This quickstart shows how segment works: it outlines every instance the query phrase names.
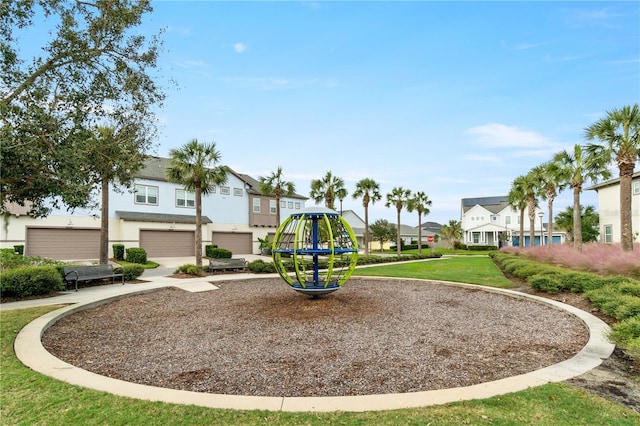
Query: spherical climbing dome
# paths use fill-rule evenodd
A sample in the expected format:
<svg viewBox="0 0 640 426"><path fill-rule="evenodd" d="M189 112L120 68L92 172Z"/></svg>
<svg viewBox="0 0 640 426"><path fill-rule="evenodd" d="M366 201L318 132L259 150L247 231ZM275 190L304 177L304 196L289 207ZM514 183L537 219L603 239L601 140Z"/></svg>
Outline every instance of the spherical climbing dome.
<svg viewBox="0 0 640 426"><path fill-rule="evenodd" d="M358 249L357 241L352 229L343 217L333 210L321 207L312 207L291 215L278 227L272 246L272 255L277 271L286 283L296 291L316 297L339 289L349 278L356 266Z"/></svg>

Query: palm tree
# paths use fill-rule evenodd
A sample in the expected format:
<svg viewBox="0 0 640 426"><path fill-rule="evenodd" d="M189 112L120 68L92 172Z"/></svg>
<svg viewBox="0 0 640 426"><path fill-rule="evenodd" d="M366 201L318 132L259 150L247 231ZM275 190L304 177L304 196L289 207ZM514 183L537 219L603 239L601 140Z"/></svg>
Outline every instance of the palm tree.
<svg viewBox="0 0 640 426"><path fill-rule="evenodd" d="M519 233L519 247L524 247L524 212L527 207L527 196L524 176L518 176L512 183L510 191L507 198L509 205L520 213L519 226L520 224Z"/></svg>
<svg viewBox="0 0 640 426"><path fill-rule="evenodd" d="M362 198L362 203L364 210L365 229L363 238L363 242L365 249L365 256L369 256L369 230L368 207L370 203L373 204L381 199L380 188L378 183L372 179L368 178L364 178L359 181L356 184L355 190L352 196L355 199Z"/></svg>
<svg viewBox="0 0 640 426"><path fill-rule="evenodd" d="M340 210L339 212L341 216L343 213L343 200L347 197L348 193L347 189L343 187L337 190L335 194L336 198L340 201Z"/></svg>
<svg viewBox="0 0 640 426"><path fill-rule="evenodd" d="M590 205L588 206L581 206L581 234L583 242L595 242L598 240L599 226L599 216L594 207ZM574 216L573 207L569 206L564 210L560 212L555 219L558 226L566 231L570 236L574 234L573 230Z"/></svg>
<svg viewBox="0 0 640 426"><path fill-rule="evenodd" d="M422 247L421 243L422 239L422 224L421 220L423 213L426 217L430 212L430 209L428 207L432 205L432 201L428 199L428 196L424 192L420 191L415 193L412 197L408 199L407 208L408 212L417 211L418 215L418 250L419 254L422 254Z"/></svg>
<svg viewBox="0 0 640 426"><path fill-rule="evenodd" d="M444 238L446 238L450 243L453 250L455 247L455 242L462 238L463 233L461 221L451 220L450 219L449 223L442 226L441 229Z"/></svg>
<svg viewBox="0 0 640 426"><path fill-rule="evenodd" d="M109 205L110 183L116 192L122 192L117 186L131 187L136 172L142 168L145 158L142 147L146 145L145 138L141 137L140 127L133 125L125 125L117 128L113 126L98 126L89 145L88 157L92 160L89 169L89 173L95 175L95 180L101 189L100 236L99 264L108 264L109 218Z"/></svg>
<svg viewBox="0 0 640 426"><path fill-rule="evenodd" d="M542 199L547 201L548 207L549 222L548 223L548 244L553 245L553 204L559 190L563 188L562 176L558 165L554 161L549 161L533 168L532 171L538 180L540 187L539 195Z"/></svg>
<svg viewBox="0 0 640 426"><path fill-rule="evenodd" d="M406 206L411 195L411 191L407 189L400 187L393 188L391 193L386 194L386 198L387 200L385 206L388 207L395 206L397 211L397 233L396 237L397 247L397 254L400 255L401 253L401 242L400 217L402 208Z"/></svg>
<svg viewBox="0 0 640 426"><path fill-rule="evenodd" d="M333 175L331 171L328 171L322 179L311 180L311 188L310 197L318 204L324 200L326 207L335 211L335 199L337 198L337 194L344 189L344 180L341 178Z"/></svg>
<svg viewBox="0 0 640 426"><path fill-rule="evenodd" d="M607 163L615 161L619 170L620 184L620 211L621 233L621 245L623 250L628 251L633 250L632 209L632 177L636 163L640 157L640 111L637 104L630 106L625 106L621 109L614 109L606 114L608 115L585 129L587 139L591 140L598 139L602 144L588 144L585 150L599 157Z"/></svg>
<svg viewBox="0 0 640 426"><path fill-rule="evenodd" d="M260 193L266 196L275 197L276 201L276 222L279 227L281 221L281 212L280 201L283 196L292 196L295 192L295 184L292 182L283 180L282 172L282 168L280 165L275 172L271 172L271 176L265 177L259 176L260 188Z"/></svg>
<svg viewBox="0 0 640 426"><path fill-rule="evenodd" d="M596 181L600 178L604 179L608 179L610 175L607 165L607 161L604 157L596 155L587 151L581 145L575 144L572 153L565 150L554 155L553 160L556 163L561 181L573 188L573 212L574 216L573 225L573 236L574 248L582 250L582 232L580 194L581 194L583 185L587 180Z"/></svg>
<svg viewBox="0 0 640 426"><path fill-rule="evenodd" d="M195 195L196 219L196 234L195 249L197 266L202 266L202 196L211 193L215 186L227 182L227 166L218 165L221 159L221 153L217 151L215 142L200 144L196 138L177 149L173 149L169 151L171 165L167 170L167 177L169 181L182 184L185 190L194 191Z"/></svg>

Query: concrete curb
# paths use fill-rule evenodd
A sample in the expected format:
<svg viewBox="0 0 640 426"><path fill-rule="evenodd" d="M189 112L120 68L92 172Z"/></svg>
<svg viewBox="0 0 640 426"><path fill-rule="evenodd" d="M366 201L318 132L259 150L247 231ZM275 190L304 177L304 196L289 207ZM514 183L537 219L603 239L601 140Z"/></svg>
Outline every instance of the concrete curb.
<svg viewBox="0 0 640 426"><path fill-rule="evenodd" d="M437 281L443 285L470 287L520 298L532 299L568 312L583 321L590 333L589 341L577 355L563 362L528 373L499 380L466 387L398 394L322 397L269 397L210 394L147 386L114 379L92 373L69 364L53 356L42 347L41 338L46 329L61 318L74 312L133 294L146 292L167 287L177 287L189 291L204 291L216 288L209 276L206 283L202 279L182 280L160 277L146 284L106 286L100 288L105 291L81 291L82 297L68 298L74 304L51 312L33 321L21 330L15 341L15 351L20 361L35 371L68 383L131 398L180 404L187 404L224 409L254 409L291 412L372 411L421 407L465 400L480 399L518 391L552 382L560 382L582 374L594 368L611 355L615 347L606 339L610 329L605 322L586 312L556 301L512 291L465 284ZM213 281L272 277L263 275L237 274L217 277Z"/></svg>

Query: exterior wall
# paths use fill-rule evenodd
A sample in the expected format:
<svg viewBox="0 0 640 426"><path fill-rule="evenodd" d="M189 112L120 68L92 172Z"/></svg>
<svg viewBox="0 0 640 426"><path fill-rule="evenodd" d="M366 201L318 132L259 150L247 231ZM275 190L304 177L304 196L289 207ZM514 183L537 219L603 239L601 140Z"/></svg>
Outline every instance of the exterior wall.
<svg viewBox="0 0 640 426"><path fill-rule="evenodd" d="M502 231L507 233L506 245L512 245L514 240L519 241L520 223L520 212L509 207L502 210L497 213L493 213L481 205L476 205L466 212L461 212L461 224L463 232L463 242L468 245L492 245L499 246L499 236ZM537 235L534 244L539 244L541 230L546 231L541 223L539 214L543 210L536 208L534 226L534 231ZM528 209L525 209L523 226L524 232L524 238L528 247L530 225ZM564 243L564 234L559 232L554 232L554 241L560 240ZM545 233L543 241L547 242L547 236Z"/></svg>
<svg viewBox="0 0 640 426"><path fill-rule="evenodd" d="M124 220L119 218L115 211L195 216L195 207L182 207L176 205L176 190L183 189L181 185L158 179L138 178L135 184L158 187L157 205L137 204L133 188L118 192L111 188L109 203L109 257L113 256L112 245L117 243L124 244L125 248L140 247L140 230L194 230L194 224L184 223L141 221ZM251 208L250 195L246 188L247 184L233 173L229 173L225 187L229 187L229 194L222 194L220 185L216 186L214 193L203 196L202 215L210 218L213 222L202 226L203 246L211 243L212 231L252 233L253 253L258 253L258 237L262 238L275 231L275 213L273 217L273 227L252 227L249 221ZM50 215L44 218L30 218L18 209L11 209L17 213L4 216L0 232L0 248L11 248L15 245L26 245L26 227L87 228L100 228L100 207L79 209L69 212L65 208L53 209ZM305 208L305 199L287 197L282 200L286 206L280 210L282 221L292 213ZM99 201L100 197L97 193L94 199ZM265 208L268 212L269 205L267 200Z"/></svg>
<svg viewBox="0 0 640 426"><path fill-rule="evenodd" d="M621 243L620 202L620 186L618 180L617 182L597 188L599 211L599 220L600 242L613 243ZM640 174L635 176L632 182L632 229L635 237L634 242L640 242ZM611 230L611 241L606 241L605 227L609 226Z"/></svg>

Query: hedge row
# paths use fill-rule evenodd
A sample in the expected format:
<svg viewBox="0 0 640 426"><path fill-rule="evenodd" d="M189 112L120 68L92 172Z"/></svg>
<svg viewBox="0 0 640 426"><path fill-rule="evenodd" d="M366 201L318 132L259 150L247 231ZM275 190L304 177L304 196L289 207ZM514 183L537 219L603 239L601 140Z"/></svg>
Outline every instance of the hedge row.
<svg viewBox="0 0 640 426"><path fill-rule="evenodd" d="M640 281L622 276L607 277L588 272L573 271L542 263L517 255L495 252L490 255L502 270L516 277L526 280L534 289L554 294L560 291L568 291L580 293L603 313L621 321L612 327L612 332L609 336L612 341L635 357L640 357Z"/></svg>
<svg viewBox="0 0 640 426"><path fill-rule="evenodd" d="M5 270L0 272L0 297L9 297L22 298L32 296L45 295L57 291L61 291L65 289L65 284L63 278L63 267L68 265L60 265L56 266L28 266ZM140 265L127 265L129 266L115 268L113 272L122 273L126 281L134 280L141 276L145 269Z"/></svg>
<svg viewBox="0 0 640 426"><path fill-rule="evenodd" d="M432 258L437 258L441 257L441 254L435 253L431 254L412 254L397 256L377 256L373 255L367 256L358 256L357 265L362 265L382 263L389 263L403 261L408 261ZM259 259L249 263L248 266L249 271L256 273L272 273L276 272L273 262L266 262L263 260ZM285 260L283 263L288 271L295 271L293 260ZM328 266L328 262L322 259L319 263L319 266L322 270ZM340 266L338 258L334 262L334 266ZM311 265L311 261L306 261L308 267Z"/></svg>

